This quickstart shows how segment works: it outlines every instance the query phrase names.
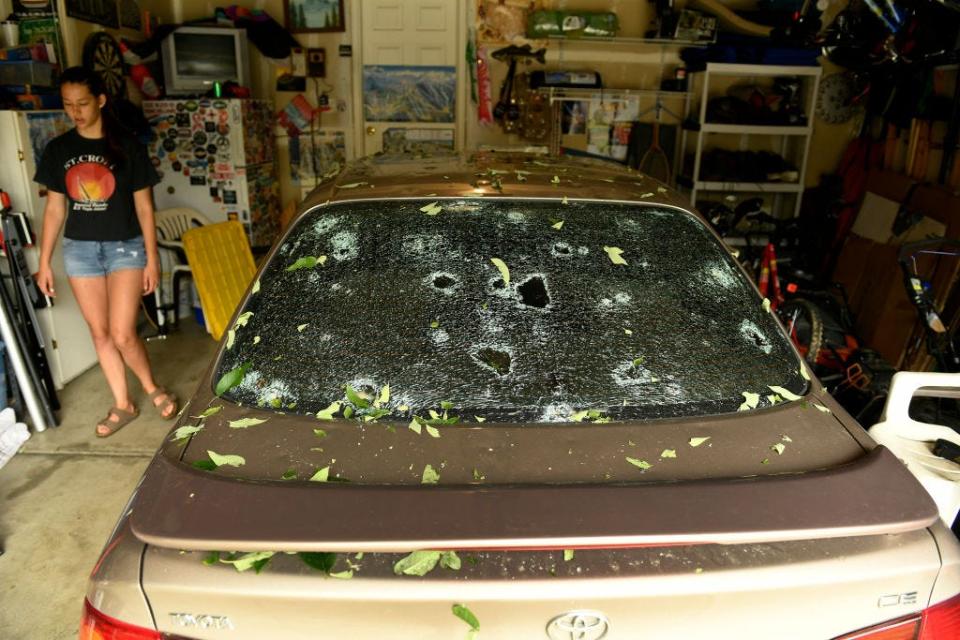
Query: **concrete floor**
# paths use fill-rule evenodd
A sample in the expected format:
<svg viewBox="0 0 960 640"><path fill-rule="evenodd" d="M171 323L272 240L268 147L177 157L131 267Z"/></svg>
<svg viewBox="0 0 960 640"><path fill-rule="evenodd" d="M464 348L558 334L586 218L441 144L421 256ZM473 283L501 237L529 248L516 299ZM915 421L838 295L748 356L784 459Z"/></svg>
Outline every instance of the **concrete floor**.
<svg viewBox="0 0 960 640"><path fill-rule="evenodd" d="M76 639L87 578L98 557L101 548L159 443L172 426L148 406L146 396L130 376L135 401L141 405L141 416L110 438L95 438L94 427L113 402L98 366L71 381L61 392L61 425L33 435L16 456L0 471L0 544L6 553L0 557L0 637L51 640ZM189 397L211 360L217 344L193 320L187 320L165 341L150 342L147 346L157 380L177 394L181 401Z"/></svg>

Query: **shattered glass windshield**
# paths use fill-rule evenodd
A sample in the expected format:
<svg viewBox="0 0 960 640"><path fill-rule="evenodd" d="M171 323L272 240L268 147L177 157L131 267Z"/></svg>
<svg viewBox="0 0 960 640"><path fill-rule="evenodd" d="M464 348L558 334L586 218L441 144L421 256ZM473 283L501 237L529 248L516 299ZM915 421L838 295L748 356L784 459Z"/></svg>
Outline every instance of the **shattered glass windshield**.
<svg viewBox="0 0 960 640"><path fill-rule="evenodd" d="M244 365L243 381L223 395L232 401L299 413L315 413L344 398L346 386L374 398L388 384L391 393L383 408L393 418L411 417L443 404L458 414L480 416L493 421L539 422L566 421L578 411L591 410L613 419L641 419L736 412L747 391L763 391L773 384L801 394L806 387L791 347L727 252L694 216L673 208L626 203L493 199L396 200L348 202L318 207L301 218L266 268L244 308L214 378ZM777 400L762 398L757 407Z"/></svg>

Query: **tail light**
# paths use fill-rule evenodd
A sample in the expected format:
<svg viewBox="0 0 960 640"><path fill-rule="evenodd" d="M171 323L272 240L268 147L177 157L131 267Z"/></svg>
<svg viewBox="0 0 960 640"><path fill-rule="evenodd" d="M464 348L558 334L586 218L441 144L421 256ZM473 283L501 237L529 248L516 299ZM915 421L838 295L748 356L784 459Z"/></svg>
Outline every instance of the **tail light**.
<svg viewBox="0 0 960 640"><path fill-rule="evenodd" d="M918 614L890 621L835 638L835 640L955 640L960 637L960 594L952 598L924 610Z"/></svg>
<svg viewBox="0 0 960 640"><path fill-rule="evenodd" d="M162 636L158 631L129 624L103 614L91 605L89 601L85 600L84 612L79 632L79 640L161 640Z"/></svg>

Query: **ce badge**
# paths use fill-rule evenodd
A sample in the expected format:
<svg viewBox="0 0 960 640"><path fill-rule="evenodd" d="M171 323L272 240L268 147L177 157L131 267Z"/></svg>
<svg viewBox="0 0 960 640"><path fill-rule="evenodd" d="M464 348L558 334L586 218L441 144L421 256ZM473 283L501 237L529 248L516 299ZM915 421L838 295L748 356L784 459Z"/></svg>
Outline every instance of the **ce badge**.
<svg viewBox="0 0 960 640"><path fill-rule="evenodd" d="M587 610L575 610L557 616L550 620L546 628L547 636L552 640L599 640L608 634L610 623L606 616L599 611Z"/></svg>

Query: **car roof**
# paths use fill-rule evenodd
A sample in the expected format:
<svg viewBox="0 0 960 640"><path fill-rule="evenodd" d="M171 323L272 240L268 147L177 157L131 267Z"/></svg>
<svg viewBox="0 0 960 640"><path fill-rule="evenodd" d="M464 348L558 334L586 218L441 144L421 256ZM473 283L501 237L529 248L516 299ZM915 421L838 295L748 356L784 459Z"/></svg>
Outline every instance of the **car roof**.
<svg viewBox="0 0 960 640"><path fill-rule="evenodd" d="M570 156L557 157L521 152L478 151L470 153L426 156L378 154L350 162L338 173L329 173L299 209L304 213L319 204L374 198L446 198L507 197L634 201L661 206L671 206L691 211L689 200L663 183L618 163Z"/></svg>

